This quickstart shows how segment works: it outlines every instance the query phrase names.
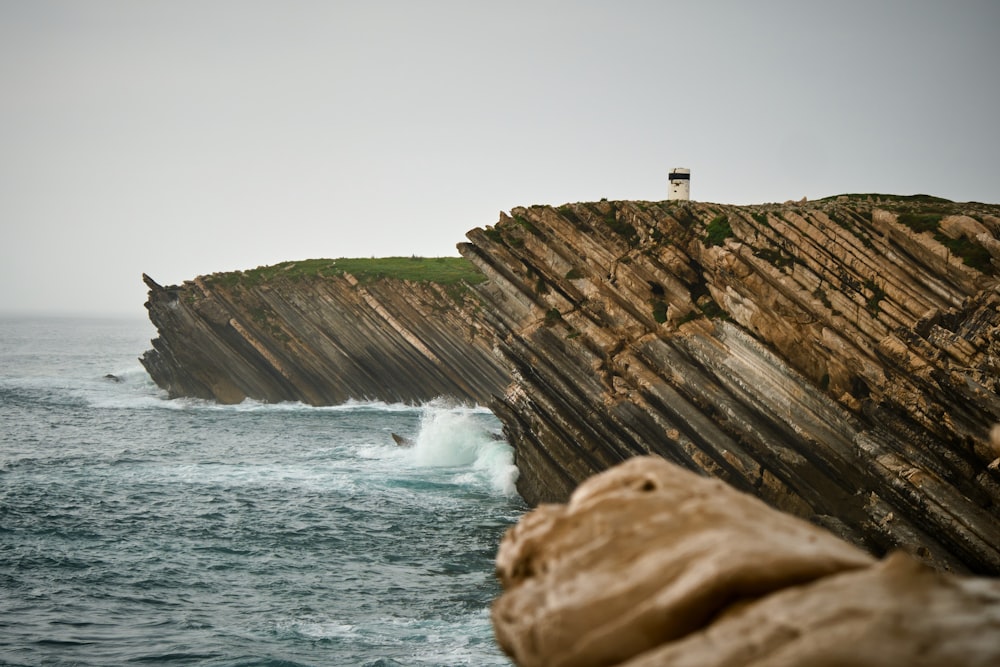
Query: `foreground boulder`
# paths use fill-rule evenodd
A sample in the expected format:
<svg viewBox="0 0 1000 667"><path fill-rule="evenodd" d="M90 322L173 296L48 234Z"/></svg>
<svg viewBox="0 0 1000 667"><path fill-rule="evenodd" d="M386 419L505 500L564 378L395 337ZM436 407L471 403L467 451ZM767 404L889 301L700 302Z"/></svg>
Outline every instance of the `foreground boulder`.
<svg viewBox="0 0 1000 667"><path fill-rule="evenodd" d="M718 481L702 477L655 457L637 457L584 482L565 505L543 505L525 517L504 536L497 558L497 572L505 592L495 603L491 615L499 644L518 665L572 667L682 665L1000 665L1000 580L968 578L937 572L899 552L880 562L822 529L772 508Z"/></svg>

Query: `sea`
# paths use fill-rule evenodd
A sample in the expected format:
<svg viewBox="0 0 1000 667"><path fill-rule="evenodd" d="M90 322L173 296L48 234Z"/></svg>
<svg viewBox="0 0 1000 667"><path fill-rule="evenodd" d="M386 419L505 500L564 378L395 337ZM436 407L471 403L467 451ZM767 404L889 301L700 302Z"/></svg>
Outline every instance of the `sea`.
<svg viewBox="0 0 1000 667"><path fill-rule="evenodd" d="M495 644L487 610L499 591L493 563L501 536L527 509L514 488L517 472L497 418L485 408L439 399L420 405L356 402L330 407L248 401L230 407L196 399L168 399L136 361L156 332L142 318L0 317L0 665L396 666L511 665ZM408 439L411 446L397 446L393 433Z"/></svg>

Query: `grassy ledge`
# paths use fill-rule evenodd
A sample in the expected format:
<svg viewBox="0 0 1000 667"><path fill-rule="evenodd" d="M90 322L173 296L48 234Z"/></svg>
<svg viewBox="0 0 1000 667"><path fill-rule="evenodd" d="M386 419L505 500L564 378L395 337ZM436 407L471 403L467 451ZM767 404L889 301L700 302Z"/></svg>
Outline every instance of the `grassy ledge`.
<svg viewBox="0 0 1000 667"><path fill-rule="evenodd" d="M363 283L369 283L384 278L449 285L482 283L486 278L464 257L439 257L429 258L413 256L407 257L314 259L285 262L269 266L264 266L249 270L212 274L206 278L206 282L228 286L253 286L281 278L296 280L318 277L332 277L349 273Z"/></svg>

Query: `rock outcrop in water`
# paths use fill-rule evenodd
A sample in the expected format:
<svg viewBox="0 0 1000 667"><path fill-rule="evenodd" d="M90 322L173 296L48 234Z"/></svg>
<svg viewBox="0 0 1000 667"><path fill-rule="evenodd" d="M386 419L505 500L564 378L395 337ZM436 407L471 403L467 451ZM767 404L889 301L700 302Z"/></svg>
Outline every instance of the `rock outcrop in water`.
<svg viewBox="0 0 1000 667"><path fill-rule="evenodd" d="M876 556L901 548L923 562L961 572L1000 573L1000 479L988 431L1000 418L1000 315L995 262L1000 260L1000 207L932 199L871 196L782 205L734 206L688 202L603 202L516 208L490 228L472 230L459 249L485 276L452 307L415 307L407 285L375 282L357 294L347 277L291 281L275 277L249 289L227 287L222 277L163 289L151 282L150 315L161 335L143 361L154 378L174 394L336 403L350 397L419 401L436 392L487 403L502 421L520 470L519 491L530 502L564 501L579 482L635 455L654 454L758 496L769 504L819 524ZM424 285L426 303L445 303L440 286Z"/></svg>
<svg viewBox="0 0 1000 667"><path fill-rule="evenodd" d="M880 562L813 525L774 510L720 482L695 475L656 457L636 457L581 484L566 505L543 504L506 533L497 556L497 573L505 590L492 607L492 620L500 645L520 667L699 666L899 665L992 665L1000 663L1000 580L967 578L939 573L898 552Z"/></svg>

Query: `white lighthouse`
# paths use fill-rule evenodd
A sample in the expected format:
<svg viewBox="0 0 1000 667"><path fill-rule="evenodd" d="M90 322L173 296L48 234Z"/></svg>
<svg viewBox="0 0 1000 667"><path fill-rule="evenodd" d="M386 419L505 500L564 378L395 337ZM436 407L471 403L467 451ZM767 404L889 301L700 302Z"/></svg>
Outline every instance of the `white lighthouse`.
<svg viewBox="0 0 1000 667"><path fill-rule="evenodd" d="M668 200L690 200L690 169L684 168L675 168L670 171L669 176L669 181Z"/></svg>

